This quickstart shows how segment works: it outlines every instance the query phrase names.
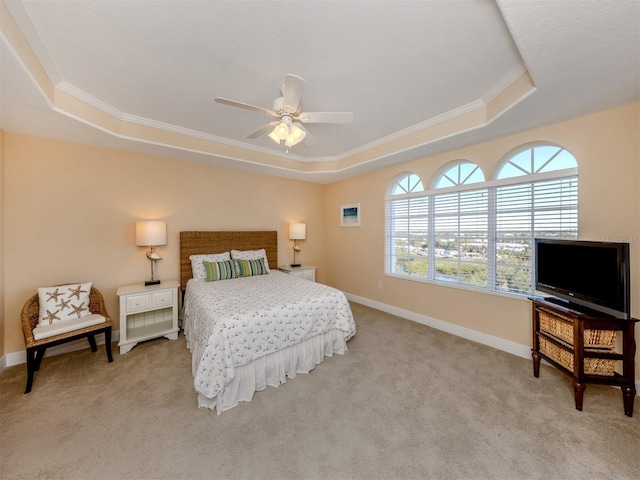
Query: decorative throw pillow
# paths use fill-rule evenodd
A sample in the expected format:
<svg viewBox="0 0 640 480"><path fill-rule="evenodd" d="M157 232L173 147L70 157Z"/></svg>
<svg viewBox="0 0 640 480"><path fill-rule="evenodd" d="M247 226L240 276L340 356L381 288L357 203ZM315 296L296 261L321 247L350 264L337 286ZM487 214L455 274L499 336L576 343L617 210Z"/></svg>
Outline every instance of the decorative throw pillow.
<svg viewBox="0 0 640 480"><path fill-rule="evenodd" d="M38 288L39 304L39 325L50 325L57 322L83 317L91 314L89 307L92 282L79 284L71 284L49 287Z"/></svg>
<svg viewBox="0 0 640 480"><path fill-rule="evenodd" d="M256 260L263 259L267 274L270 270L267 257L265 249L259 249L257 250L249 250L243 251L235 250L231 250L231 258L238 260Z"/></svg>
<svg viewBox="0 0 640 480"><path fill-rule="evenodd" d="M259 275L264 275L269 273L267 269L263 258L256 260L235 260L238 272L238 277L245 277Z"/></svg>
<svg viewBox="0 0 640 480"><path fill-rule="evenodd" d="M192 255L188 258L190 258L192 269L192 274L194 279L205 279L207 277L203 261L212 262L217 262L222 261L231 260L230 252L223 252L225 253Z"/></svg>
<svg viewBox="0 0 640 480"><path fill-rule="evenodd" d="M211 262L204 261L203 263L206 273L206 280L207 282L231 279L238 277L234 266L234 262L230 260L225 260L227 261Z"/></svg>

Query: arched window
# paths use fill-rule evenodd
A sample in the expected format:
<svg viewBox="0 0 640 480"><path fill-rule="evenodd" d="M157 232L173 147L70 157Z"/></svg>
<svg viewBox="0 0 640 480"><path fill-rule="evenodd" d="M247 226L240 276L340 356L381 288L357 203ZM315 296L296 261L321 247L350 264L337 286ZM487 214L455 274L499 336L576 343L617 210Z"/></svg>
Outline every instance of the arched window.
<svg viewBox="0 0 640 480"><path fill-rule="evenodd" d="M501 179L511 178L519 176L577 168L577 162L574 156L562 147L549 144L528 146L524 148L518 149L507 157L497 171L496 178Z"/></svg>
<svg viewBox="0 0 640 480"><path fill-rule="evenodd" d="M462 160L446 165L433 181L433 190L425 191L409 188L411 184L406 176L392 182L386 201L385 273L402 278L458 285L510 293L533 294L533 241L535 237L554 237L577 238L578 182L577 161L568 151L558 145L538 143L521 147L506 155L496 171L495 179L487 181L481 169L474 163ZM396 186L407 180L405 189Z"/></svg>
<svg viewBox="0 0 640 480"><path fill-rule="evenodd" d="M388 198L394 199L386 203L385 222L387 226L386 246L391 246L386 251L385 257L392 263L399 266L409 262L410 257L417 255L422 255L422 250L424 246L421 241L423 232L427 231L428 197L424 196L423 182L417 174L410 172L401 175L391 182Z"/></svg>
<svg viewBox="0 0 640 480"><path fill-rule="evenodd" d="M528 284L533 285L533 241L535 237L552 237L577 238L578 228L578 187L577 162L574 156L562 147L550 144L535 144L525 146L515 150L508 154L496 172L496 178L507 183L500 182L495 190L496 203L495 224L495 246L496 264L495 279L496 289L508 291L518 285L518 290L524 290L524 286Z"/></svg>
<svg viewBox="0 0 640 480"><path fill-rule="evenodd" d="M435 190L448 188L446 193L433 192L432 201L432 214L430 242L431 249L434 253L432 263L434 280L446 282L460 282L468 285L483 286L487 283L487 267L488 209L488 194L484 174L477 164L464 160L458 160L446 166L434 183ZM474 188L467 187L474 184Z"/></svg>
<svg viewBox="0 0 640 480"><path fill-rule="evenodd" d="M485 178L484 174L477 164L467 161L456 161L455 163L448 166L446 168L437 178L434 184L435 189L463 185L475 183L484 182Z"/></svg>
<svg viewBox="0 0 640 480"><path fill-rule="evenodd" d="M422 181L418 175L409 171L408 173L402 174L398 179L393 182L391 190L391 195L400 195L404 194L417 192L424 191L424 189Z"/></svg>

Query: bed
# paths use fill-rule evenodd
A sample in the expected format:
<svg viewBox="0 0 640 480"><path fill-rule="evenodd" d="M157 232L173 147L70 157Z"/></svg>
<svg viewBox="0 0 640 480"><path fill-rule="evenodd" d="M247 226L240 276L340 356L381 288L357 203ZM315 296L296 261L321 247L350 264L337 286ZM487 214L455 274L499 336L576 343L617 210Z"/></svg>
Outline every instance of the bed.
<svg viewBox="0 0 640 480"><path fill-rule="evenodd" d="M308 373L327 356L346 353L348 340L355 334L355 322L345 294L336 289L277 271L277 231L217 232L190 231L180 233L180 270L183 295L183 326L187 347L191 351L194 387L198 395L198 406L216 410L219 414L234 407L241 401L251 401L255 392L270 386L277 386L300 373ZM234 265L234 272L226 273L225 265ZM240 261L227 260L232 255ZM239 270L245 275L237 278ZM204 274L201 265L205 265Z"/></svg>

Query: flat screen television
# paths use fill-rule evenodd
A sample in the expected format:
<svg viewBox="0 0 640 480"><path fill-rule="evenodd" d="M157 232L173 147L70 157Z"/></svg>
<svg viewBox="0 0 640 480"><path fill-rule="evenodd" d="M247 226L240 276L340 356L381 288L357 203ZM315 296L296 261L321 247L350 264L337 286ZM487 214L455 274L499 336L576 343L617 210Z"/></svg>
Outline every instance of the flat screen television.
<svg viewBox="0 0 640 480"><path fill-rule="evenodd" d="M631 318L630 303L630 260L628 243L535 238L535 290L549 294L569 304L569 308L580 310L589 309L626 319Z"/></svg>

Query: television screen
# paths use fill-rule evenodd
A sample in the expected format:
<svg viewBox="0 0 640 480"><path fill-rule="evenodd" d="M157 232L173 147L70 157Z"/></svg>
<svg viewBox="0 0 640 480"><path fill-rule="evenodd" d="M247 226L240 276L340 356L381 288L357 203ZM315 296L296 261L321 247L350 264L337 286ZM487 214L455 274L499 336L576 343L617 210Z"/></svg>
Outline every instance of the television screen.
<svg viewBox="0 0 640 480"><path fill-rule="evenodd" d="M582 241L576 240L536 239L535 252L536 260L535 277L535 288L540 292L549 293L566 301L619 317L630 318L629 257L628 243Z"/></svg>

